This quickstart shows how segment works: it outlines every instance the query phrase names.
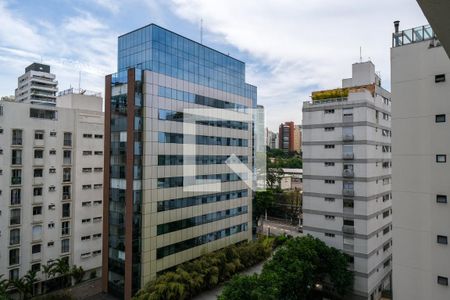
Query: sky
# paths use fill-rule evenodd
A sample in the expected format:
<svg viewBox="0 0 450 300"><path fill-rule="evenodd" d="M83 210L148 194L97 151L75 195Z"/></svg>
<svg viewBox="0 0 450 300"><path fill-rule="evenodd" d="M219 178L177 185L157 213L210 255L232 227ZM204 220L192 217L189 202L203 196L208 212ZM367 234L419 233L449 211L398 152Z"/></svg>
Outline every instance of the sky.
<svg viewBox="0 0 450 300"><path fill-rule="evenodd" d="M343 1L325 0L119 0L0 0L0 96L13 95L17 84L17 77L23 74L24 68L33 62L49 64L59 83L59 90L76 87L104 93L104 76L117 71L117 37L152 22L199 42L201 19L203 26L203 44L246 62L246 81L258 87L258 103L266 108L266 125L275 132L281 122L292 121L300 125L302 120L301 107L303 102L310 100L311 91L340 87L342 78L351 77L351 64L360 61L360 47L363 61L371 60L382 77L382 85L390 90L390 51L394 20L400 20L400 30L428 24L415 0L347 0Z"/></svg>

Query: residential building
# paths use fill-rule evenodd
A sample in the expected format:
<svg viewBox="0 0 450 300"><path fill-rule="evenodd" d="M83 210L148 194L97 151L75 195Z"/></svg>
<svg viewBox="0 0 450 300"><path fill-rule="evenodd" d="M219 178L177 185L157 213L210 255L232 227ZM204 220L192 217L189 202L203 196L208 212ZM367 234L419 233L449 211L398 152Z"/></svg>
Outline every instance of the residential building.
<svg viewBox="0 0 450 300"><path fill-rule="evenodd" d="M279 148L286 152L293 152L296 150L294 140L295 142L295 127L294 122L285 122L284 124L280 124L279 129L278 137L279 139Z"/></svg>
<svg viewBox="0 0 450 300"><path fill-rule="evenodd" d="M312 92L312 102L303 102L303 146L303 228L304 232L320 239L327 244L343 251L350 256L350 264L355 276L352 299L380 299L382 290L390 286L392 249L391 168L391 107L390 94L380 86L381 80L375 72L375 67L371 61L352 64L352 77L342 81L342 88Z"/></svg>
<svg viewBox="0 0 450 300"><path fill-rule="evenodd" d="M246 174L236 174L225 163L231 153L235 153L248 169L253 170L253 124L248 109L256 108L256 87L245 83L245 63L154 24L151 24L118 37L118 73L106 76L105 99L105 150L104 223L103 290L127 300L158 273L195 258L205 253L251 238L251 207L252 191L244 181ZM197 120L194 126L197 134L184 134L186 128L192 128L189 118L200 111L214 111L219 117L213 120ZM200 180L214 180L219 183L219 191L196 188L195 183ZM244 120L222 119L230 114L241 116ZM195 166L197 173L183 173L187 166Z"/></svg>
<svg viewBox="0 0 450 300"><path fill-rule="evenodd" d="M392 108L392 128L394 133L392 158L393 166L393 208L395 215L393 222L393 236L394 240L393 251L393 299L398 300L432 299L437 300L450 299L450 289L448 285L450 276L450 250L448 244L448 238L450 234L450 208L447 200L450 195L450 170L448 159L450 146L449 133L450 104L448 101L450 93L450 34L448 30L450 23L448 16L449 5L448 1L419 1L426 15L432 23L433 29L428 25L400 31L396 21L391 52ZM433 30L435 25L439 37L439 41Z"/></svg>
<svg viewBox="0 0 450 300"><path fill-rule="evenodd" d="M38 63L34 63L25 68L25 73L18 78L18 87L15 92L15 101L34 104L44 104L52 106L56 106L56 94L58 90L58 82L55 80L56 76L50 72L50 66L48 65Z"/></svg>
<svg viewBox="0 0 450 300"><path fill-rule="evenodd" d="M80 95L66 93L65 97L66 107L54 107L18 102L0 101L0 241L0 274L5 274L4 279L12 280L22 277L30 270L36 270L38 281L46 280L41 267L59 258L66 257L70 265L81 266L86 272L86 277L101 276L102 229L103 149L103 114L101 110L88 110L70 107L70 103L75 106L74 99L78 99ZM97 103L97 107L101 108L102 98L97 95L83 95L84 100Z"/></svg>
<svg viewBox="0 0 450 300"><path fill-rule="evenodd" d="M281 168L281 179L279 183L277 182L276 181L275 186L279 185L282 190L292 190L296 189L299 190L303 190L303 180L302 178L303 174L303 170L299 168ZM276 172L277 170L278 169L273 170Z"/></svg>
<svg viewBox="0 0 450 300"><path fill-rule="evenodd" d="M293 144L294 152L301 153L301 140L302 136L301 125L295 125L294 128L294 137Z"/></svg>
<svg viewBox="0 0 450 300"><path fill-rule="evenodd" d="M265 137L266 142L266 146L270 149L277 149L278 147L278 133L273 132L266 128L266 139Z"/></svg>

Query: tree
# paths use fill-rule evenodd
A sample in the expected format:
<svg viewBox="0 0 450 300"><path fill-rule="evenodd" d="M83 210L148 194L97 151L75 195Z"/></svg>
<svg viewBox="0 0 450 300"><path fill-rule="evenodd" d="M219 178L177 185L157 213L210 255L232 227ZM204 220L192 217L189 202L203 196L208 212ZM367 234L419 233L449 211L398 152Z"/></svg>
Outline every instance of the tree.
<svg viewBox="0 0 450 300"><path fill-rule="evenodd" d="M68 258L66 257L62 257L64 258L59 258L55 261L53 263L53 270L52 270L54 275L59 277L60 285L60 287L66 287L70 284L69 283L68 279L70 274L70 266L68 262Z"/></svg>
<svg viewBox="0 0 450 300"><path fill-rule="evenodd" d="M300 192L300 190L296 189L293 190L286 193L285 197L287 201L288 208L287 208L289 219L290 217L291 223L298 223L298 219L299 219L302 212L302 196Z"/></svg>
<svg viewBox="0 0 450 300"><path fill-rule="evenodd" d="M267 190L265 191L257 191L255 194L253 206L253 215L255 219L256 224L258 224L258 222L262 215L264 215L268 209L274 205L275 201L275 195L273 191L271 190Z"/></svg>
<svg viewBox="0 0 450 300"><path fill-rule="evenodd" d="M281 180L284 174L284 171L280 168L268 168L266 178L268 188L273 190L274 189L281 190ZM277 186L274 185L277 184Z"/></svg>
<svg viewBox="0 0 450 300"><path fill-rule="evenodd" d="M24 299L25 291L26 293L25 280L22 278L11 279L10 282L11 286L13 287L18 291L20 300Z"/></svg>
<svg viewBox="0 0 450 300"><path fill-rule="evenodd" d="M0 299L5 300L9 299L9 295L7 291L10 285L10 283L7 279L3 279L1 278L5 275L1 274L0 275Z"/></svg>
<svg viewBox="0 0 450 300"><path fill-rule="evenodd" d="M73 265L71 270L70 273L76 284L79 283L83 280L85 273L84 269L81 266L77 267L76 265Z"/></svg>
<svg viewBox="0 0 450 300"><path fill-rule="evenodd" d="M26 299L30 299L33 297L34 293L34 289L35 285L37 282L36 271L30 270L29 270L25 276L23 278L23 284L24 284L23 288L24 298Z"/></svg>
<svg viewBox="0 0 450 300"><path fill-rule="evenodd" d="M54 268L55 264L53 263L52 263L45 265L41 265L42 269L43 274L44 272L45 278L45 279L42 286L43 286L43 293L44 295L47 291L47 281L56 274L54 272Z"/></svg>

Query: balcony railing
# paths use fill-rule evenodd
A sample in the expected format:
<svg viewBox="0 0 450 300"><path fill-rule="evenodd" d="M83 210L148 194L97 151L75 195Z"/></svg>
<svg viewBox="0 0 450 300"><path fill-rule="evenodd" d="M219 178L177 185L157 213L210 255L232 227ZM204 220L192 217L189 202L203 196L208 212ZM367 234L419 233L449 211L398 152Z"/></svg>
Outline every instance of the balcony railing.
<svg viewBox="0 0 450 300"><path fill-rule="evenodd" d="M345 196L350 196L350 197L354 196L354 189L352 188L343 188L342 193Z"/></svg>
<svg viewBox="0 0 450 300"><path fill-rule="evenodd" d="M343 159L348 160L353 160L354 158L354 153L343 153Z"/></svg>
<svg viewBox="0 0 450 300"><path fill-rule="evenodd" d="M342 175L343 177L350 178L354 177L354 171L350 169L344 169Z"/></svg>
<svg viewBox="0 0 450 300"><path fill-rule="evenodd" d="M12 141L12 145L15 146L22 146L22 138L13 138Z"/></svg>
<svg viewBox="0 0 450 300"><path fill-rule="evenodd" d="M436 38L436 36L430 25L421 26L414 28L405 30L398 32L394 32L392 36L392 47L397 47L410 44L424 41L434 39Z"/></svg>
<svg viewBox="0 0 450 300"><path fill-rule="evenodd" d="M355 232L354 226L347 225L343 225L342 230L343 233L348 234L354 234Z"/></svg>
<svg viewBox="0 0 450 300"><path fill-rule="evenodd" d="M343 138L342 136L343 141L347 142L355 140L354 139L354 135L352 134L343 134Z"/></svg>
<svg viewBox="0 0 450 300"><path fill-rule="evenodd" d="M343 244L343 250L348 251L352 251L353 253L354 249L354 245L347 244Z"/></svg>
<svg viewBox="0 0 450 300"><path fill-rule="evenodd" d="M11 179L11 183L12 185L16 185L21 184L21 177L12 177Z"/></svg>

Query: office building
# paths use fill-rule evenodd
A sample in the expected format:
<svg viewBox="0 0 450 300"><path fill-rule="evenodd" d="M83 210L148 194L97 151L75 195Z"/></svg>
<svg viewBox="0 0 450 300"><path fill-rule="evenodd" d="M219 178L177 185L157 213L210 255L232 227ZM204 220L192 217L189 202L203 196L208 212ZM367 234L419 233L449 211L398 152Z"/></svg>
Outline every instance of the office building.
<svg viewBox="0 0 450 300"><path fill-rule="evenodd" d="M295 152L300 153L301 149L301 127L293 123L295 122L285 122L284 124L280 124L279 129L278 135L279 143L279 148L286 152L291 152L291 153Z"/></svg>
<svg viewBox="0 0 450 300"><path fill-rule="evenodd" d="M251 188L224 163L232 152L251 170L253 169L253 125L251 121L225 120L218 118L214 120L198 120L195 125L196 135L184 134L186 122L193 112L186 113L186 109L220 110L219 117L232 113L245 117L247 109L256 108L256 87L245 83L245 63L154 24L152 24L118 37L118 73L106 76L105 99L105 144L104 229L103 290L127 300L156 275L179 264L231 244L251 239ZM212 180L219 181L220 191L197 190L189 191L195 180ZM186 176L183 172L187 164L195 167L197 174ZM183 153L186 146L193 152Z"/></svg>
<svg viewBox="0 0 450 300"><path fill-rule="evenodd" d="M41 267L59 258L67 258L70 265L81 266L86 272L86 278L93 276L101 277L102 227L103 153L103 127L102 98L98 95L78 95L72 91L63 93L64 107L52 107L18 102L0 101L0 230L1 234L0 253L0 274L5 274L4 279L12 280L22 277L30 270L36 270L38 282L47 279ZM81 96L83 102L96 103L97 110L75 108Z"/></svg>
<svg viewBox="0 0 450 300"><path fill-rule="evenodd" d="M266 129L266 139L265 137L266 142L266 146L270 149L277 149L279 144L278 141L278 133L273 132L267 128Z"/></svg>
<svg viewBox="0 0 450 300"><path fill-rule="evenodd" d="M380 79L375 72L375 67L371 61L352 64L352 77L342 81L342 88L312 92L312 102L303 102L303 142L303 229L305 234L310 234L322 240L327 244L343 251L350 256L350 264L355 276L352 299L380 299L382 290L389 287L391 274L392 217L391 200L391 107L390 94L380 86Z"/></svg>
<svg viewBox="0 0 450 300"><path fill-rule="evenodd" d="M450 23L448 16L449 3L445 1L419 1L433 27L427 25L405 30L399 30L399 22L395 23L391 53L392 107L392 128L394 133L392 158L393 166L393 208L395 215L393 222L393 236L394 240L393 251L393 299L398 300L406 299L411 300L428 299L439 300L450 299L449 279L450 275L450 249L448 245L448 239L450 235L450 208L447 200L450 195L450 173L448 157L450 153L449 127L450 105L449 101L450 89L450 34L448 30ZM433 30L435 25L438 32L439 40Z"/></svg>
<svg viewBox="0 0 450 300"><path fill-rule="evenodd" d="M18 78L18 87L15 92L15 101L34 104L43 104L52 106L56 106L56 94L58 90L58 82L55 80L56 76L50 72L50 66L48 65L38 63L34 63L25 68L25 73Z"/></svg>
<svg viewBox="0 0 450 300"><path fill-rule="evenodd" d="M297 153L301 153L301 140L302 136L301 125L295 125L294 128L294 138L293 143L294 151Z"/></svg>

